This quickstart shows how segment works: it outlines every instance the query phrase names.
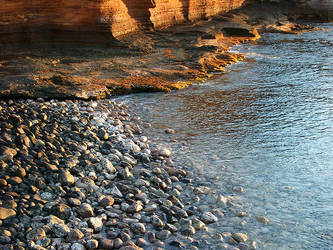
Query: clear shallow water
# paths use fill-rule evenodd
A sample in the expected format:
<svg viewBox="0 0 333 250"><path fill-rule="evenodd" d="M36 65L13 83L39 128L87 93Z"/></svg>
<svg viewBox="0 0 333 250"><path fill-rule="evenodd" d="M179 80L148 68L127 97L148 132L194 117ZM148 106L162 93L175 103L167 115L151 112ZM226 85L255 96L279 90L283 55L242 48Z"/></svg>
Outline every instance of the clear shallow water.
<svg viewBox="0 0 333 250"><path fill-rule="evenodd" d="M249 214L245 218L222 222L216 225L216 230L245 231L252 239L257 240L261 249L333 249L333 33L332 26L327 25L328 31L306 33L300 36L294 35L265 34L258 44L234 47L234 51L245 53L248 57L245 61L232 66L220 78L181 91L164 94L140 94L131 96L129 102L139 103L138 112L153 124L157 132L165 127L172 127L178 132L173 138L187 145L186 149L179 150L187 155L179 153L186 164L193 166L206 180L214 188L226 195L233 194L232 187L236 185L242 185L246 190L240 197L243 208ZM253 215L265 215L271 222L267 225L263 225L254 219Z"/></svg>

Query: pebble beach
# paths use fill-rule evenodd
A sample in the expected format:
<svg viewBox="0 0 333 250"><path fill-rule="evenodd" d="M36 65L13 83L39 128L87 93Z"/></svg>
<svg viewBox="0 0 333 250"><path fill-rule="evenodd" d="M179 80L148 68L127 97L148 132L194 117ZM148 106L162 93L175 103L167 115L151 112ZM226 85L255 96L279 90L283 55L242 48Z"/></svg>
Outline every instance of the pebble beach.
<svg viewBox="0 0 333 250"><path fill-rule="evenodd" d="M222 219L224 211L228 205L228 198L220 195L216 197L216 206L206 206L200 203L200 195L205 195L205 190L195 185L195 175L173 162L172 152L167 145L153 143L145 133L145 129L152 125L143 121L120 102L110 99L86 102L75 100L7 100L0 103L1 130L0 173L1 200L0 205L0 249L182 249L204 249L205 242L195 237L198 231L209 231L209 225ZM241 232L225 232L219 235L219 249L256 249L255 242L249 241L247 235ZM167 129L165 133L173 133L173 129Z"/></svg>

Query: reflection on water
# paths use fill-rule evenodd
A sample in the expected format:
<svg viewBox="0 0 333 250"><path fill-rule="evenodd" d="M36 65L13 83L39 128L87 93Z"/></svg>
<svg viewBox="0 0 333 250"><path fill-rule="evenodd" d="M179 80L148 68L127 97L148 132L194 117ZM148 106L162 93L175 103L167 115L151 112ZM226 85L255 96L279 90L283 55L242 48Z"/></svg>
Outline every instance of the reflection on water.
<svg viewBox="0 0 333 250"><path fill-rule="evenodd" d="M141 113L157 127L170 126L177 130L176 139L187 142L188 152L184 158L194 166L201 166L202 173L214 188L221 190L226 194L232 194L232 185L243 185L246 191L241 196L244 208L248 213L241 223L220 222L216 226L218 230L241 230L247 232L252 239L257 239L262 249L333 249L333 47L333 33L329 25L329 30L303 34L302 36L266 34L259 44L233 48L247 55L248 59L229 68L229 72L210 82L181 91L164 94L141 94L131 97L130 101L140 103L139 108L145 110ZM262 225L253 218L254 214L268 216L270 221L269 225ZM228 166L225 170L221 171L222 164ZM211 177L218 176L217 181Z"/></svg>

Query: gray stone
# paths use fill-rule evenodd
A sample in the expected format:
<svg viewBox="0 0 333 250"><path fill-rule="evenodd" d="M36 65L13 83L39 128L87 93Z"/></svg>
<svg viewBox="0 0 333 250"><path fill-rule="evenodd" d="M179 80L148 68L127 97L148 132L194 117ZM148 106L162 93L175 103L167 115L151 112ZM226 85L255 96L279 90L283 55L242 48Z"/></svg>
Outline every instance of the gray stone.
<svg viewBox="0 0 333 250"><path fill-rule="evenodd" d="M98 245L98 241L94 239L90 239L92 240L88 240L86 244L87 248L92 249L97 249L99 244Z"/></svg>
<svg viewBox="0 0 333 250"><path fill-rule="evenodd" d="M113 186L111 190L110 189L110 194L114 196L122 198L123 196L123 195L120 191L116 186Z"/></svg>
<svg viewBox="0 0 333 250"><path fill-rule="evenodd" d="M129 206L127 210L129 213L136 213L142 210L143 208L143 206L139 203L141 202L135 202Z"/></svg>
<svg viewBox="0 0 333 250"><path fill-rule="evenodd" d="M95 232L100 232L102 230L103 224L102 220L98 217L93 217L88 219L90 220L88 221L90 226L93 228Z"/></svg>
<svg viewBox="0 0 333 250"><path fill-rule="evenodd" d="M156 238L161 240L165 240L169 238L171 236L171 232L167 230L164 230L156 232Z"/></svg>
<svg viewBox="0 0 333 250"><path fill-rule="evenodd" d="M83 245L78 243L75 243L71 245L71 250L86 250L86 249Z"/></svg>
<svg viewBox="0 0 333 250"><path fill-rule="evenodd" d="M119 238L115 238L117 239L114 239L114 248L119 249L117 248L123 247L121 246L125 243Z"/></svg>
<svg viewBox="0 0 333 250"><path fill-rule="evenodd" d="M228 199L222 195L218 195L217 200L216 198L216 203L217 207L219 207L223 208L227 207L227 205Z"/></svg>
<svg viewBox="0 0 333 250"><path fill-rule="evenodd" d="M84 235L79 229L75 228L71 230L68 234L66 240L68 242L74 242L79 240L83 238L84 236Z"/></svg>
<svg viewBox="0 0 333 250"><path fill-rule="evenodd" d="M113 249L114 247L114 242L115 241L111 240L105 238L101 238L99 239L99 243L98 245L100 249Z"/></svg>
<svg viewBox="0 0 333 250"><path fill-rule="evenodd" d="M131 230L135 233L140 234L144 234L146 231L145 225L142 223L134 223L130 225Z"/></svg>
<svg viewBox="0 0 333 250"><path fill-rule="evenodd" d="M136 242L136 245L140 247L144 247L148 245L148 242L143 238L138 238Z"/></svg>
<svg viewBox="0 0 333 250"><path fill-rule="evenodd" d="M246 242L248 240L248 236L244 233L238 232L237 233L233 233L232 236L232 238L236 240L238 242Z"/></svg>
<svg viewBox="0 0 333 250"><path fill-rule="evenodd" d="M205 223L200 220L196 218L193 218L192 221L192 223L195 229L199 230L205 227Z"/></svg>
<svg viewBox="0 0 333 250"><path fill-rule="evenodd" d="M75 181L74 176L68 171L64 171L66 172L61 172L59 175L59 181L62 185L69 186L73 185Z"/></svg>
<svg viewBox="0 0 333 250"><path fill-rule="evenodd" d="M218 221L218 218L210 212L207 211L203 213L200 217L200 218L204 223L209 224L213 223Z"/></svg>
<svg viewBox="0 0 333 250"><path fill-rule="evenodd" d="M29 240L36 241L46 237L46 233L45 233L44 229L40 228L36 228L30 231L26 234L26 239Z"/></svg>
<svg viewBox="0 0 333 250"><path fill-rule="evenodd" d="M181 230L181 233L186 236L191 236L195 234L196 232L195 228L193 226L189 225L186 225L188 226L184 226Z"/></svg>
<svg viewBox="0 0 333 250"><path fill-rule="evenodd" d="M111 197L111 196L107 196L105 197L99 202L100 206L104 207L111 206L114 204L114 198Z"/></svg>
<svg viewBox="0 0 333 250"><path fill-rule="evenodd" d="M90 204L86 203L83 203L79 208L77 212L78 212L80 216L85 218L90 217L92 217L94 214L93 209Z"/></svg>
<svg viewBox="0 0 333 250"><path fill-rule="evenodd" d="M67 236L67 235L70 231L69 227L66 225L65 225L64 221L53 215L48 215L50 216L46 217L48 225L49 226L56 237L63 237Z"/></svg>
<svg viewBox="0 0 333 250"><path fill-rule="evenodd" d="M166 148L163 148L159 150L159 155L166 157L170 157L171 155L171 151L170 150Z"/></svg>
<svg viewBox="0 0 333 250"><path fill-rule="evenodd" d="M151 218L151 224L155 227L159 227L157 228L162 227L164 226L164 222L156 215L153 215Z"/></svg>
<svg viewBox="0 0 333 250"><path fill-rule="evenodd" d="M39 240L36 241L37 246L38 245L46 248L47 247L51 244L51 239L46 237L44 238L43 238Z"/></svg>
<svg viewBox="0 0 333 250"><path fill-rule="evenodd" d="M63 219L68 219L70 217L71 213L71 208L65 204L60 203L55 205L51 208L51 213L58 217L58 218Z"/></svg>
<svg viewBox="0 0 333 250"><path fill-rule="evenodd" d="M70 231L69 227L67 225L63 224L54 224L52 227L52 231L56 237L66 237L67 235Z"/></svg>

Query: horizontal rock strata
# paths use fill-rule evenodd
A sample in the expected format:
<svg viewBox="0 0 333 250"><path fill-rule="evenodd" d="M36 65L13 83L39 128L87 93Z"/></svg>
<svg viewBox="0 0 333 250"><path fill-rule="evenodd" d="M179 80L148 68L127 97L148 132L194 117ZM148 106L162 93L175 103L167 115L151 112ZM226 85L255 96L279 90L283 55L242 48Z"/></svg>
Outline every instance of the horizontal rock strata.
<svg viewBox="0 0 333 250"><path fill-rule="evenodd" d="M114 37L119 37L141 29L148 29L153 28L158 29L166 27L189 20L191 21L204 18L215 15L222 12L226 12L239 7L243 4L244 0L208 0L204 1L194 0L119 0L99 0L95 1L89 0L69 0L65 1L59 0L20 0L14 1L0 0L0 43L33 43L40 42L51 43L55 42L64 43L72 42L89 43L109 42Z"/></svg>

